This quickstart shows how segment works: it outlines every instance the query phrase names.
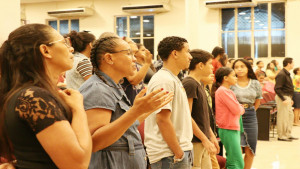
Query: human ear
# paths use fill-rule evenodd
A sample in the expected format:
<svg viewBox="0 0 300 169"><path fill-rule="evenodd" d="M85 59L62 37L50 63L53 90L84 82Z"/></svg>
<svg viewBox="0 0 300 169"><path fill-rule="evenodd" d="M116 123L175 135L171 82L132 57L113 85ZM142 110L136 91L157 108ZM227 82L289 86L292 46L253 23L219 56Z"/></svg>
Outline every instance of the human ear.
<svg viewBox="0 0 300 169"><path fill-rule="evenodd" d="M112 54L108 53L106 53L103 57L104 61L109 64L112 65L113 63L113 59L114 61Z"/></svg>
<svg viewBox="0 0 300 169"><path fill-rule="evenodd" d="M52 56L50 54L50 50L48 46L44 44L43 44L39 46L40 51L43 56L47 58L52 58Z"/></svg>

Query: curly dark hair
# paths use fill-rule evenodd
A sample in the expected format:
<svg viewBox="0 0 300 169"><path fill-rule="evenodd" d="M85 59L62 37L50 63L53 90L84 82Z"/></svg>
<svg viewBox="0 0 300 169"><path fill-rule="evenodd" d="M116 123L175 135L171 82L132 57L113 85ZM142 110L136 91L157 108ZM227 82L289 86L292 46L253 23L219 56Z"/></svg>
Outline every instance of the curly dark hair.
<svg viewBox="0 0 300 169"><path fill-rule="evenodd" d="M86 32L77 32L74 30L73 30L68 34L63 37L70 37L71 42L72 44L72 46L76 52L81 52L85 50L87 45L92 42L96 39L94 35L85 31Z"/></svg>
<svg viewBox="0 0 300 169"><path fill-rule="evenodd" d="M240 61L241 62L245 64L248 70L247 78L248 76L248 78L257 80L256 76L249 61L248 61L244 59L239 59L235 60L235 61L232 66L232 69L234 69L236 63Z"/></svg>
<svg viewBox="0 0 300 169"><path fill-rule="evenodd" d="M218 55L222 55L222 57L225 53L225 52L224 48L217 46L213 49L212 54L214 57L215 59Z"/></svg>
<svg viewBox="0 0 300 169"><path fill-rule="evenodd" d="M185 39L180 37L174 36L168 36L170 37L166 37L161 41L159 42L158 49L158 54L163 61L166 61L169 57L169 56L173 50L179 51L183 49L184 45L184 43L188 43L189 42Z"/></svg>
<svg viewBox="0 0 300 169"><path fill-rule="evenodd" d="M294 75L297 75L297 73L300 69L299 67L295 68L293 71Z"/></svg>
<svg viewBox="0 0 300 169"><path fill-rule="evenodd" d="M213 56L208 52L204 50L198 49L194 49L190 51L190 53L192 56L193 57L190 64L189 69L190 70L194 70L197 64L201 62L204 64L206 64L208 60L213 58Z"/></svg>

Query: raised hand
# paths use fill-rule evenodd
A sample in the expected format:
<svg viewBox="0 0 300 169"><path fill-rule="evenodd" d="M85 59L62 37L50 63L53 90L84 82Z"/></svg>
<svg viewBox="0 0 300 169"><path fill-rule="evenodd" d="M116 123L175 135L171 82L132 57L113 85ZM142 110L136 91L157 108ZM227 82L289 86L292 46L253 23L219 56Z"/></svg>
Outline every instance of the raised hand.
<svg viewBox="0 0 300 169"><path fill-rule="evenodd" d="M60 90L59 89L59 94L60 96L71 109L73 113L73 110L84 110L83 103L83 96L81 95L79 91L72 89L66 89L62 91Z"/></svg>
<svg viewBox="0 0 300 169"><path fill-rule="evenodd" d="M163 89L158 89L144 96L147 90L146 86L136 97L134 102L132 108L139 110L140 114L145 113L149 113L154 111L164 106L173 100L173 96L174 96L173 92L164 91Z"/></svg>

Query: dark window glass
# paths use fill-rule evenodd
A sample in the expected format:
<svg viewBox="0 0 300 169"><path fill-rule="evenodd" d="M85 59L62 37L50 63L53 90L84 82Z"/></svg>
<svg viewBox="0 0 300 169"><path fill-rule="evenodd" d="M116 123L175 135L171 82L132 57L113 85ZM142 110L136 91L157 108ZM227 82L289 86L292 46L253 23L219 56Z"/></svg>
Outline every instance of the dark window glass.
<svg viewBox="0 0 300 169"><path fill-rule="evenodd" d="M268 32L266 31L255 31L254 34L254 58L258 58L267 57L268 55Z"/></svg>
<svg viewBox="0 0 300 169"><path fill-rule="evenodd" d="M144 39L143 42L144 40L144 45L146 49L147 49L152 53L150 54L154 54L154 39L152 38L150 39Z"/></svg>
<svg viewBox="0 0 300 169"><path fill-rule="evenodd" d="M130 37L139 37L141 36L140 27L140 16L130 16Z"/></svg>
<svg viewBox="0 0 300 169"><path fill-rule="evenodd" d="M56 30L57 30L57 21L49 21L48 24L53 28Z"/></svg>
<svg viewBox="0 0 300 169"><path fill-rule="evenodd" d="M238 30L251 30L251 8L238 8Z"/></svg>
<svg viewBox="0 0 300 169"><path fill-rule="evenodd" d="M285 3L272 3L272 8L271 6L272 11L271 20L271 28L276 29L285 28ZM293 17L297 17L299 16L295 16Z"/></svg>
<svg viewBox="0 0 300 169"><path fill-rule="evenodd" d="M254 29L257 30L267 30L268 28L268 4L258 4L257 7L254 8Z"/></svg>
<svg viewBox="0 0 300 169"><path fill-rule="evenodd" d="M143 32L144 30L143 35L145 37L154 37L154 16L143 16Z"/></svg>
<svg viewBox="0 0 300 169"><path fill-rule="evenodd" d="M71 20L71 30L75 30L75 31L79 32L79 20L77 19L75 20Z"/></svg>
<svg viewBox="0 0 300 169"><path fill-rule="evenodd" d="M117 17L116 20L116 30L118 31L116 31L118 36L122 37L127 36L127 17Z"/></svg>
<svg viewBox="0 0 300 169"><path fill-rule="evenodd" d="M136 43L141 43L140 39L131 39Z"/></svg>
<svg viewBox="0 0 300 169"><path fill-rule="evenodd" d="M225 51L227 54L229 58L234 58L234 48L235 38L235 34L232 32L226 32L222 34L222 46L225 50Z"/></svg>
<svg viewBox="0 0 300 169"><path fill-rule="evenodd" d="M272 45L271 49L271 53L272 57L285 57L285 31L283 30L272 30L271 35L272 42L271 47Z"/></svg>
<svg viewBox="0 0 300 169"><path fill-rule="evenodd" d="M68 20L60 20L60 34L63 35L70 33L69 32L69 25Z"/></svg>
<svg viewBox="0 0 300 169"><path fill-rule="evenodd" d="M228 9L222 9L222 30L225 31L233 31L235 28L234 10L235 9L232 8Z"/></svg>
<svg viewBox="0 0 300 169"><path fill-rule="evenodd" d="M238 58L244 58L246 56L251 56L251 32L238 32Z"/></svg>

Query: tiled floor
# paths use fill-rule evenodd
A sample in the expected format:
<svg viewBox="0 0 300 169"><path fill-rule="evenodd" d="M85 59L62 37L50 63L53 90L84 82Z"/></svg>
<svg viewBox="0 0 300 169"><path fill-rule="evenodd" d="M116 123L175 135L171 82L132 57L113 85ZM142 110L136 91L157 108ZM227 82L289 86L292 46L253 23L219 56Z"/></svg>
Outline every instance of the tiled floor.
<svg viewBox="0 0 300 169"><path fill-rule="evenodd" d="M258 141L257 150L252 169L300 169L300 140L296 140L295 140L291 142L277 141L277 135L275 135L275 138L270 138L270 141ZM300 139L300 127L298 126L293 126L292 134L294 137L298 137Z"/></svg>

